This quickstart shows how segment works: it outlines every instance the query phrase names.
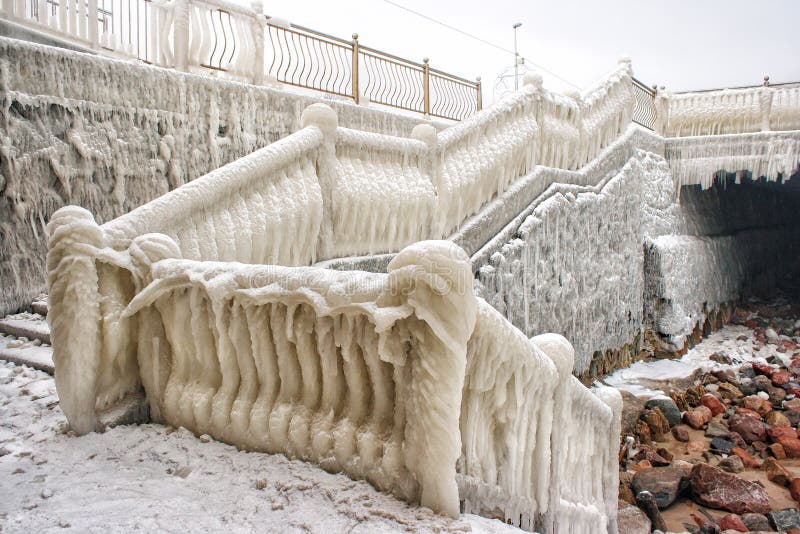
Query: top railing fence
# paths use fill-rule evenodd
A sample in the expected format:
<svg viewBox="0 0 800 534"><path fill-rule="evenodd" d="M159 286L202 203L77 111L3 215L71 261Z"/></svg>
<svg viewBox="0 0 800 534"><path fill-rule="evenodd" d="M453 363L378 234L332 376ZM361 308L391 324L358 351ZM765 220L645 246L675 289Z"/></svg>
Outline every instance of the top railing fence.
<svg viewBox="0 0 800 534"><path fill-rule="evenodd" d="M634 95L634 100L633 121L640 125L652 130L655 128L656 116L655 98L656 92L655 88L649 88L642 82L634 77L632 86Z"/></svg>
<svg viewBox="0 0 800 534"><path fill-rule="evenodd" d="M137 59L152 64L261 84L268 78L293 86L310 89L353 99L357 103L371 102L442 118L460 120L481 109L481 80L471 81L429 67L427 59L418 63L360 45L356 34L348 41L266 16L258 11L220 0L0 0L1 16L63 40L117 57Z"/></svg>

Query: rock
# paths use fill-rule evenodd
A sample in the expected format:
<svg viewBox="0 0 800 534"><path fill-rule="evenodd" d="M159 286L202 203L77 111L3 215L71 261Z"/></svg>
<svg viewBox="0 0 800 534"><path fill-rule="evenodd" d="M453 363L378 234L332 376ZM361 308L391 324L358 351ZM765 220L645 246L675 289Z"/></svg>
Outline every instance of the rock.
<svg viewBox="0 0 800 534"><path fill-rule="evenodd" d="M690 407L698 406L700 398L706 393L704 387L700 385L695 385L697 386L692 386L687 389L684 394L684 398L688 409Z"/></svg>
<svg viewBox="0 0 800 534"><path fill-rule="evenodd" d="M770 377L773 371L773 369L770 365L763 361L753 361L751 364L753 369L757 375L761 375L765 376Z"/></svg>
<svg viewBox="0 0 800 534"><path fill-rule="evenodd" d="M798 438L798 434L796 430L789 426L776 425L771 427L767 430L767 434L773 442L778 442L782 438Z"/></svg>
<svg viewBox="0 0 800 534"><path fill-rule="evenodd" d="M766 389L772 385L770 378L763 376L758 376L753 379L752 383L754 387L757 392L766 391Z"/></svg>
<svg viewBox="0 0 800 534"><path fill-rule="evenodd" d="M645 491L637 494L637 505L649 518L653 529L665 531L667 530L666 524L661 515L654 496L648 492Z"/></svg>
<svg viewBox="0 0 800 534"><path fill-rule="evenodd" d="M731 357L725 353L720 351L712 353L709 357L710 360L715 362L729 365L733 363Z"/></svg>
<svg viewBox="0 0 800 534"><path fill-rule="evenodd" d="M790 422L792 426L798 426L800 423L800 410L787 410L782 413ZM785 407L785 401L784 404Z"/></svg>
<svg viewBox="0 0 800 534"><path fill-rule="evenodd" d="M764 333L766 338L768 342L775 344L776 344L780 341L780 337L774 329L770 327L769 327L767 328L766 328Z"/></svg>
<svg viewBox="0 0 800 534"><path fill-rule="evenodd" d="M686 442L690 440L689 430L687 426L683 425L677 425L672 428L672 434L675 439L680 442Z"/></svg>
<svg viewBox="0 0 800 534"><path fill-rule="evenodd" d="M789 489L791 497L796 501L800 503L800 478L792 478L789 483Z"/></svg>
<svg viewBox="0 0 800 534"><path fill-rule="evenodd" d="M758 513L746 513L741 516L742 521L751 532L766 531L770 530L771 528L769 520L765 515Z"/></svg>
<svg viewBox="0 0 800 534"><path fill-rule="evenodd" d="M631 483L634 475L624 471L619 472L619 499L633 505L636 503L635 497L631 488Z"/></svg>
<svg viewBox="0 0 800 534"><path fill-rule="evenodd" d="M744 523L739 515L733 514L728 514L719 519L718 526L723 530L733 530L739 532L748 532L748 527Z"/></svg>
<svg viewBox="0 0 800 534"><path fill-rule="evenodd" d="M636 506L623 501L618 501L618 514L617 518L618 532L622 534L650 534L651 530L651 522L645 513Z"/></svg>
<svg viewBox="0 0 800 534"><path fill-rule="evenodd" d="M788 384L790 380L790 375L788 371L784 370L778 370L773 373L771 378L772 380L772 384L779 387Z"/></svg>
<svg viewBox="0 0 800 534"><path fill-rule="evenodd" d="M780 486L787 486L792 478L790 474L778 461L773 458L767 458L764 462L763 466L768 480Z"/></svg>
<svg viewBox="0 0 800 534"><path fill-rule="evenodd" d="M780 387L770 386L766 392L768 395L769 402L774 406L780 407L787 395L786 391Z"/></svg>
<svg viewBox="0 0 800 534"><path fill-rule="evenodd" d="M648 469L653 467L649 460L642 460L636 464L632 467L631 468L632 471L637 472L644 469Z"/></svg>
<svg viewBox="0 0 800 534"><path fill-rule="evenodd" d="M727 410L719 399L710 393L707 393L701 397L700 401L701 405L705 406L711 410L713 416L715 416L723 413Z"/></svg>
<svg viewBox="0 0 800 534"><path fill-rule="evenodd" d="M769 412L772 411L772 405L769 401L764 399L757 395L752 395L744 398L742 403L743 407L752 410L756 412L763 417Z"/></svg>
<svg viewBox="0 0 800 534"><path fill-rule="evenodd" d="M791 423L788 418L779 411L773 410L766 415L764 419L765 423L771 426L777 426L792 427Z"/></svg>
<svg viewBox="0 0 800 534"><path fill-rule="evenodd" d="M705 434L706 436L711 437L728 438L730 433L728 428L725 424L720 421L712 420L708 424Z"/></svg>
<svg viewBox="0 0 800 534"><path fill-rule="evenodd" d="M738 407L734 409L735 415L745 417L750 417L757 420L763 420L762 416L756 412L752 410L742 407Z"/></svg>
<svg viewBox="0 0 800 534"><path fill-rule="evenodd" d="M732 454L740 458L746 468L754 469L758 469L761 467L762 463L754 458L742 448L736 447L731 450L731 454Z"/></svg>
<svg viewBox="0 0 800 534"><path fill-rule="evenodd" d="M768 449L776 459L781 460L786 458L786 454L785 451L780 443L774 443L769 445Z"/></svg>
<svg viewBox="0 0 800 534"><path fill-rule="evenodd" d="M766 425L762 422L751 417L746 417L735 415L729 419L729 429L739 434L746 443L751 443L754 441L764 441L767 431Z"/></svg>
<svg viewBox="0 0 800 534"><path fill-rule="evenodd" d="M652 436L651 431L649 427L645 422L640 419L635 423L634 434L639 443L648 444L652 442Z"/></svg>
<svg viewBox="0 0 800 534"><path fill-rule="evenodd" d="M788 411L792 410L793 411L800 411L800 398L796 398L789 400L785 400L782 405L784 410Z"/></svg>
<svg viewBox="0 0 800 534"><path fill-rule="evenodd" d="M698 464L692 469L690 477L692 494L695 501L699 504L739 514L749 512L766 513L770 511L769 498L764 488L759 485L705 464Z"/></svg>
<svg viewBox="0 0 800 534"><path fill-rule="evenodd" d="M731 400L739 399L744 396L744 395L741 389L735 385L729 382L723 382L718 385L717 393L724 399Z"/></svg>
<svg viewBox="0 0 800 534"><path fill-rule="evenodd" d="M731 432L727 439L731 441L741 448L746 448L747 444L738 432Z"/></svg>
<svg viewBox="0 0 800 534"><path fill-rule="evenodd" d="M623 401L623 406L621 418L621 432L625 435L635 435L635 429L641 413L644 409L644 401L641 399L626 391L620 391Z"/></svg>
<svg viewBox="0 0 800 534"><path fill-rule="evenodd" d="M648 426L650 428L651 436L654 441L663 441L664 437L670 432L670 426L669 422L661 410L657 407L654 408L645 410L640 417Z"/></svg>
<svg viewBox="0 0 800 534"><path fill-rule="evenodd" d="M650 492L654 498L659 508L664 509L674 502L678 496L688 485L688 478L689 472L684 468L668 466L670 467L657 467L640 471L634 475L631 486L635 496L644 491Z"/></svg>
<svg viewBox="0 0 800 534"><path fill-rule="evenodd" d="M792 508L788 508L783 510L771 512L767 514L770 523L775 530L783 531L796 528L800 528L800 512L796 509Z"/></svg>
<svg viewBox="0 0 800 534"><path fill-rule="evenodd" d="M712 414L711 410L703 405L696 408L691 408L685 412L684 411L683 418L684 422L695 429L700 429L711 420Z"/></svg>
<svg viewBox="0 0 800 534"><path fill-rule="evenodd" d="M800 458L800 439L787 437L778 439L778 443L782 446L786 454L787 458Z"/></svg>
<svg viewBox="0 0 800 534"><path fill-rule="evenodd" d="M745 467L743 461L739 456L734 455L724 459L720 462L718 467L728 472L733 473L739 473L744 471Z"/></svg>
<svg viewBox="0 0 800 534"><path fill-rule="evenodd" d="M653 466L664 466L669 465L670 461L667 459L661 456L655 451L648 447L644 446L642 448L633 458L634 461L639 462L645 460L649 462Z"/></svg>
<svg viewBox="0 0 800 534"><path fill-rule="evenodd" d="M671 398L662 396L649 399L645 404L645 408L648 409L658 408L666 418L670 427L673 427L681 422L681 413L676 404Z"/></svg>
<svg viewBox="0 0 800 534"><path fill-rule="evenodd" d="M663 448L658 448L656 451L657 455L664 459L668 462L672 462L673 458L674 460L674 455L668 450L667 449L662 447Z"/></svg>
<svg viewBox="0 0 800 534"><path fill-rule="evenodd" d="M713 438L710 443L711 450L717 451L722 453L727 454L734 448L735 448L735 444L729 441L722 438Z"/></svg>

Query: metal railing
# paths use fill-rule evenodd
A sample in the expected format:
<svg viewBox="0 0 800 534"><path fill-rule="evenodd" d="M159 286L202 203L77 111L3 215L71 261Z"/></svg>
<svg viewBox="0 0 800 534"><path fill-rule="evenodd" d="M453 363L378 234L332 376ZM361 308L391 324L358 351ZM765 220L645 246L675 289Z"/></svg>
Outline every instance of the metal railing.
<svg viewBox="0 0 800 534"><path fill-rule="evenodd" d="M348 41L307 28L268 18L267 33L271 46L266 49L273 55L268 60L267 74L282 83L352 98L357 103L371 102L443 118L460 120L480 110L482 101L480 77L474 82L430 67L427 58L418 63L361 45L357 33Z"/></svg>
<svg viewBox="0 0 800 534"><path fill-rule="evenodd" d="M289 85L315 90L353 99L357 103L375 103L446 119L461 120L482 108L480 79L471 81L430 67L427 59L417 63L372 48L361 46L356 35L349 41L269 17L258 11L221 0L0 0L0 16L60 39L119 58L134 58L150 64L191 72L209 74L262 85L267 77Z"/></svg>
<svg viewBox="0 0 800 534"><path fill-rule="evenodd" d="M657 113L655 103L656 87L650 88L646 86L643 82L634 77L632 86L634 95L634 100L633 121L642 126L651 130L655 130L655 125Z"/></svg>

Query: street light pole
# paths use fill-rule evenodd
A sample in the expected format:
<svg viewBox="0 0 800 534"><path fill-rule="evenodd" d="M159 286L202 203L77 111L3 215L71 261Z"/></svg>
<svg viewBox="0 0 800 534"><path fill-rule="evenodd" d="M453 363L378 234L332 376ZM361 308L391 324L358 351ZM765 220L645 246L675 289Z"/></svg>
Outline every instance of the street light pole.
<svg viewBox="0 0 800 534"><path fill-rule="evenodd" d="M514 34L514 59L515 63L514 67L515 79L515 90L518 90L518 76L519 56L517 48L517 30L523 23L518 22L513 24Z"/></svg>

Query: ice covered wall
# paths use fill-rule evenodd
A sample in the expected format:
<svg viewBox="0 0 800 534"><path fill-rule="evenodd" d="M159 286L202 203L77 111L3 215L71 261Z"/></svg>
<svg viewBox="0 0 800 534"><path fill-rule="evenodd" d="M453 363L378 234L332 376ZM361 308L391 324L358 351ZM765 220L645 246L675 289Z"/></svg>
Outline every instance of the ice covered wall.
<svg viewBox="0 0 800 534"><path fill-rule="evenodd" d="M647 240L645 247L645 275L648 282L645 291L647 323L661 342L660 348L670 352L680 352L698 331L706 331L718 321L717 316L728 314L729 306L748 294L769 294L783 277L795 274L800 243L797 230L800 220L800 191L794 179L784 184L766 181L751 181L731 174L726 181L718 181L709 190L697 185L682 187L679 210L673 220L670 234Z"/></svg>
<svg viewBox="0 0 800 534"><path fill-rule="evenodd" d="M6 313L26 304L44 289L45 226L51 214L65 203L88 207L100 222L108 221L176 187L297 131L302 110L316 99L268 88L225 81L206 76L197 76L0 38L0 184L0 313ZM420 120L330 100L342 126L406 137Z"/></svg>
<svg viewBox="0 0 800 534"><path fill-rule="evenodd" d="M571 184L552 183L534 200L523 218L515 219L473 257L479 294L528 335L544 332L556 332L570 339L575 347L575 374L597 375L618 365L635 354L642 329L643 262L642 245L647 232L664 230L658 226L669 226L669 211L674 202L672 181L666 161L655 154L633 149L630 144L618 143L609 151L632 152L632 159L623 159L622 168L600 167L605 171L583 176L587 181ZM608 153L603 158L614 160Z"/></svg>

